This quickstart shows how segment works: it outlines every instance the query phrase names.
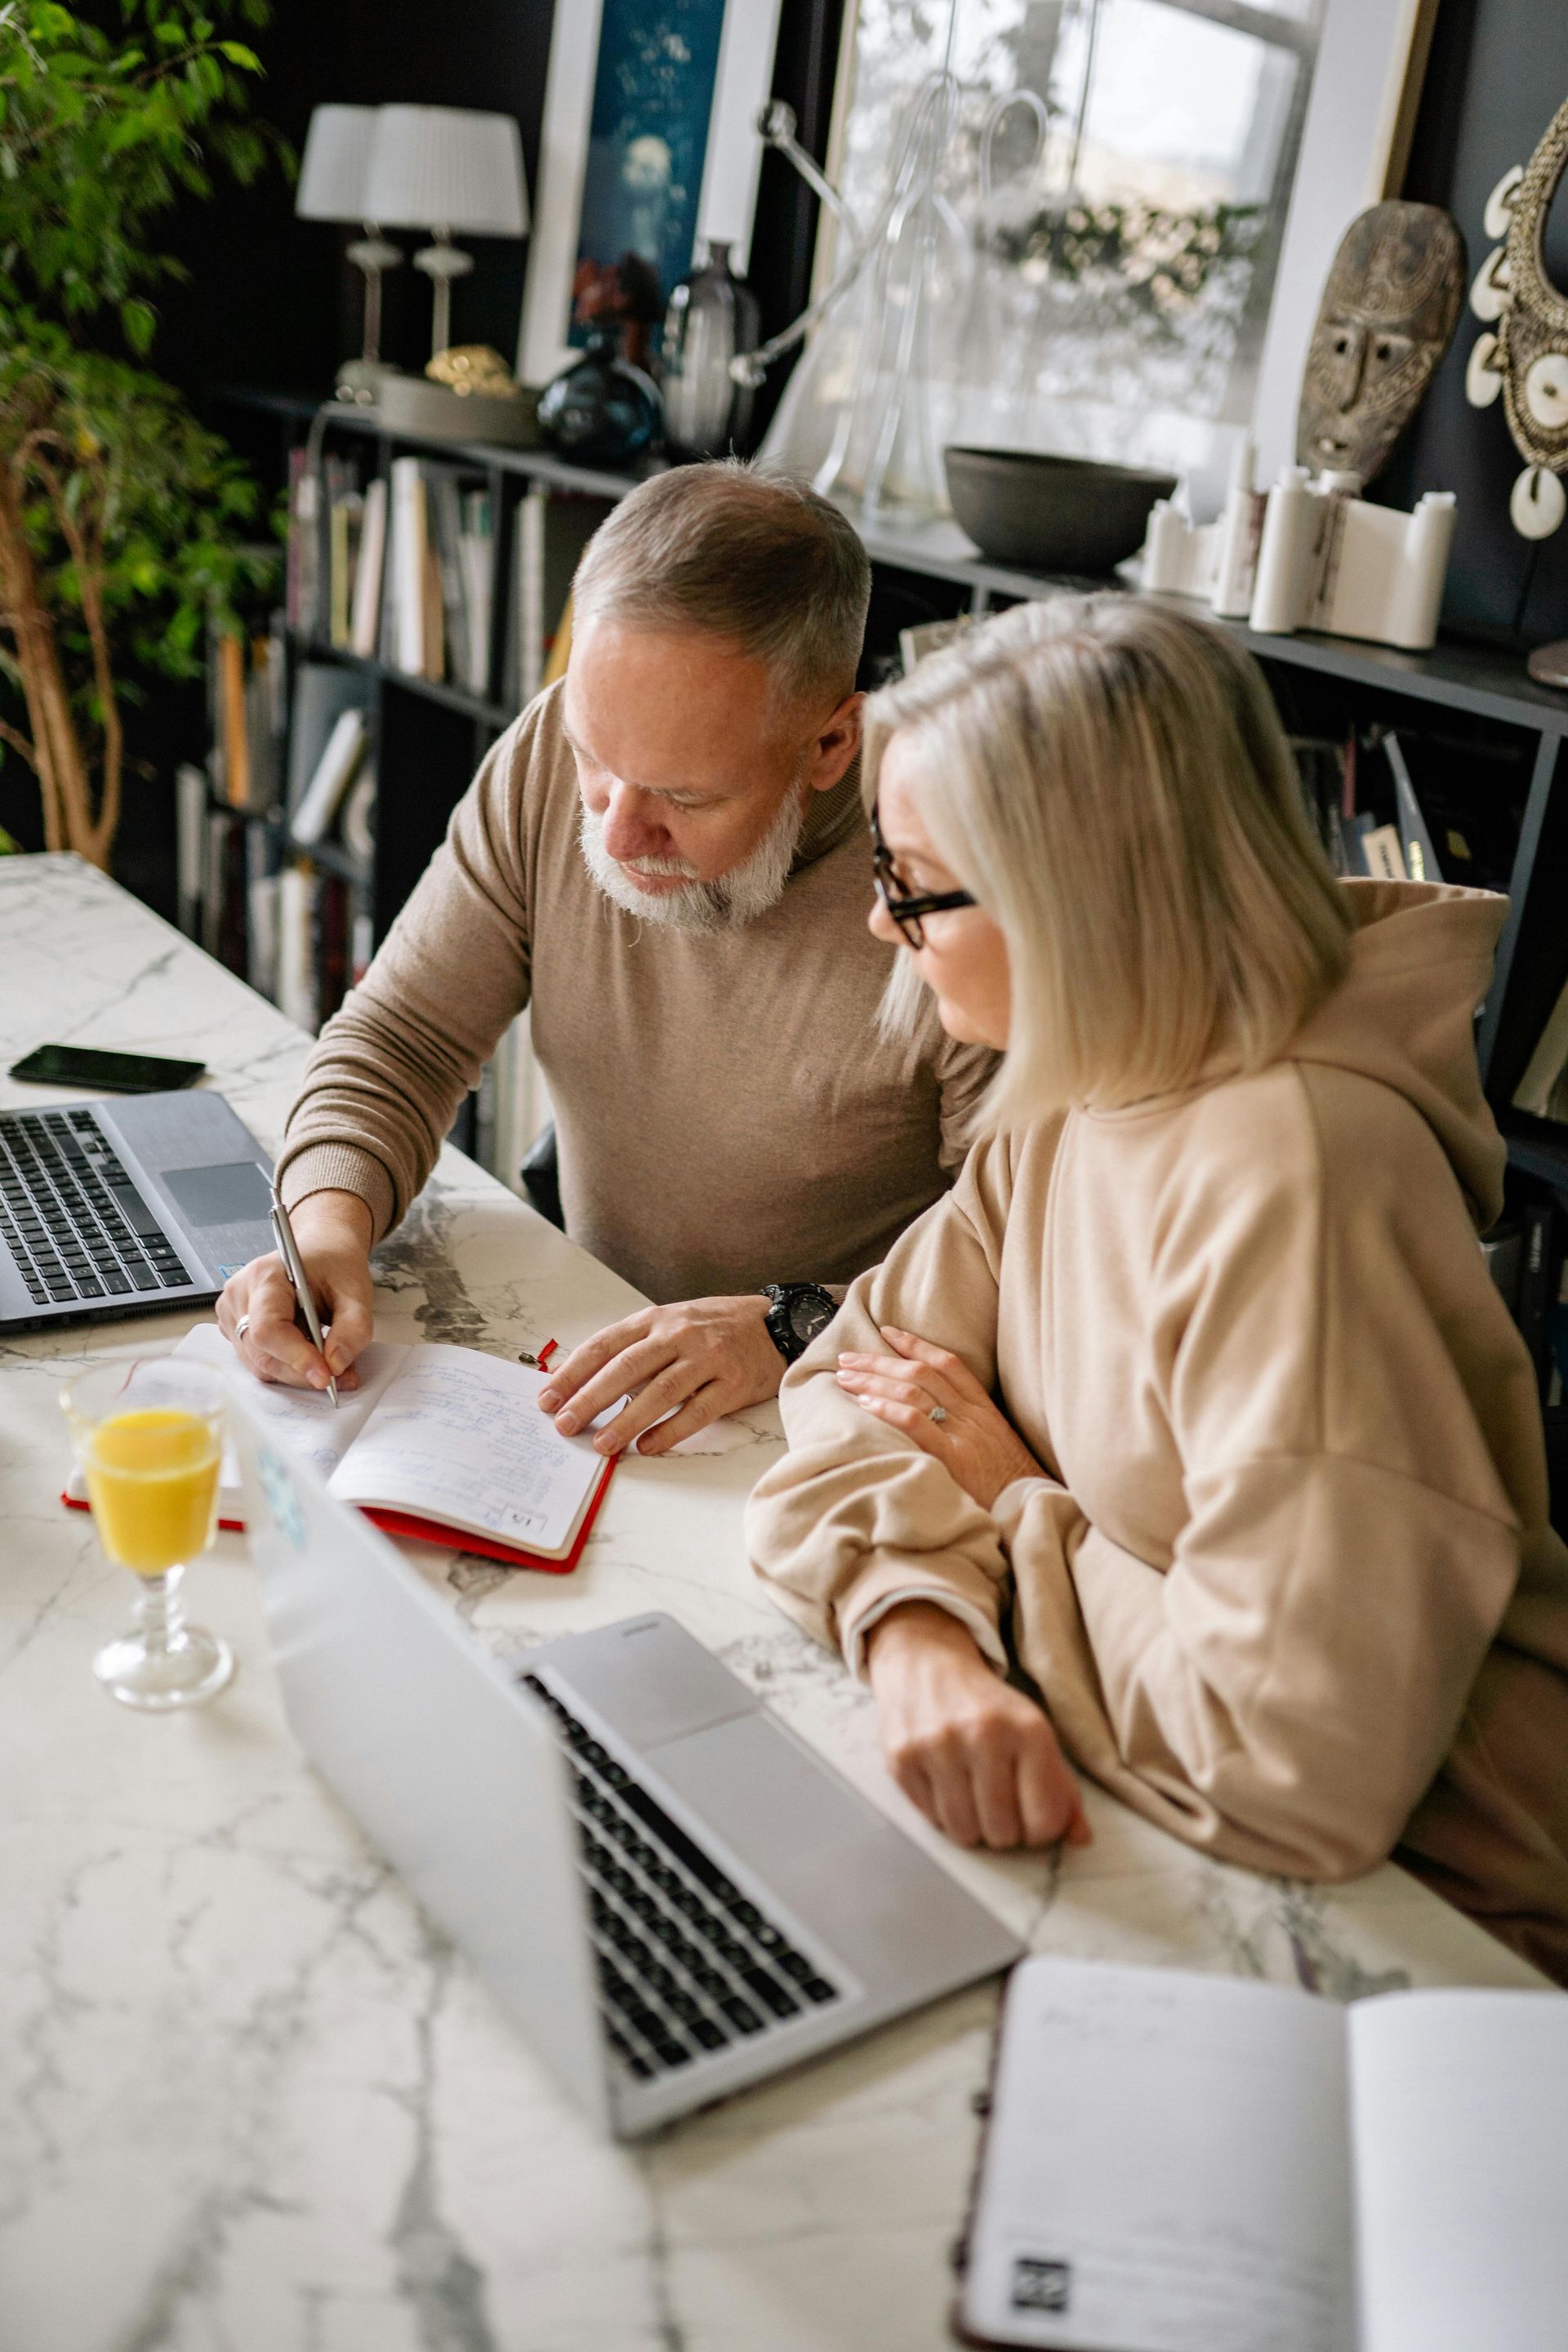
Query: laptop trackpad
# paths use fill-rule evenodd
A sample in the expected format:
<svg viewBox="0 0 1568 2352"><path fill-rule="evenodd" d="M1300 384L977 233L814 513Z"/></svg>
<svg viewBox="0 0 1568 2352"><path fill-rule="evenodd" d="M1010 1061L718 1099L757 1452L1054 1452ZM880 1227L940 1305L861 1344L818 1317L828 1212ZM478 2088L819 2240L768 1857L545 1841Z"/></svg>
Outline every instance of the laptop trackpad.
<svg viewBox="0 0 1568 2352"><path fill-rule="evenodd" d="M263 1170L252 1160L210 1166L161 1171L161 1181L192 1228L267 1222L270 1204L270 1188Z"/></svg>
<svg viewBox="0 0 1568 2352"><path fill-rule="evenodd" d="M648 1760L672 1790L689 1801L705 1823L740 1855L780 1883L781 1892L793 1893L791 1864L817 1868L827 1854L856 1847L878 1849L891 1833L867 1801L825 1771L809 1752L760 1712L658 1746Z"/></svg>

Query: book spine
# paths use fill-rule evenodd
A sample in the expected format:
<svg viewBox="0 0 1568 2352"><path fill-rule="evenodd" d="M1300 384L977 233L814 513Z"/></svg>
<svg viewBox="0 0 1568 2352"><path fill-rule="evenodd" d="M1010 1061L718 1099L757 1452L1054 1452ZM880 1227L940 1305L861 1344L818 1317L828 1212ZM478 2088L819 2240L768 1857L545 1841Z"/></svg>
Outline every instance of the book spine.
<svg viewBox="0 0 1568 2352"><path fill-rule="evenodd" d="M1557 1283L1557 1216L1551 1202L1537 1201L1527 1203L1521 1214L1522 1245L1518 1321L1536 1371L1539 1394L1545 1401L1552 1370L1551 1320Z"/></svg>
<svg viewBox="0 0 1568 2352"><path fill-rule="evenodd" d="M547 494L542 487L532 486L518 508L517 620L518 700L524 707L542 690L546 657L544 601L544 537Z"/></svg>
<svg viewBox="0 0 1568 2352"><path fill-rule="evenodd" d="M351 626L351 650L363 658L374 658L377 649L387 530L387 482L380 476L366 489L358 562L355 576Z"/></svg>
<svg viewBox="0 0 1568 2352"><path fill-rule="evenodd" d="M245 658L243 644L237 636L224 634L217 645L221 736L222 783L225 797L232 808L245 809L249 800L249 756L246 697Z"/></svg>
<svg viewBox="0 0 1568 2352"><path fill-rule="evenodd" d="M281 1011L299 1026L313 1034L318 1024L312 946L316 877L309 862L302 861L285 868L279 880L278 1002Z"/></svg>
<svg viewBox="0 0 1568 2352"><path fill-rule="evenodd" d="M424 482L416 457L395 459L392 468L393 539L392 572L395 594L395 666L411 676L426 674L425 619L426 597L426 540Z"/></svg>
<svg viewBox="0 0 1568 2352"><path fill-rule="evenodd" d="M252 988L275 1002L277 983L277 948L279 882L276 854L271 837L266 828L255 824L247 828L247 974Z"/></svg>
<svg viewBox="0 0 1568 2352"><path fill-rule="evenodd" d="M462 501L458 481L449 470L433 468L427 477L427 510L433 546L439 573L439 593L445 636L445 674L455 685L468 686L471 671L469 624L462 557Z"/></svg>
<svg viewBox="0 0 1568 2352"><path fill-rule="evenodd" d="M204 769L186 761L176 771L176 867L178 922L182 930L193 940L201 936L204 894L204 870L209 783Z"/></svg>
<svg viewBox="0 0 1568 2352"><path fill-rule="evenodd" d="M488 491L468 492L463 502L463 528L459 544L468 623L468 685L471 693L487 698L490 688L490 661L494 604L494 568L495 548L490 501Z"/></svg>
<svg viewBox="0 0 1568 2352"><path fill-rule="evenodd" d="M314 954L315 1006L317 1024L322 1026L341 1006L348 983L348 887L339 876L321 876L315 899L312 940Z"/></svg>
<svg viewBox="0 0 1568 2352"><path fill-rule="evenodd" d="M1444 878L1442 866L1422 812L1404 751L1397 735L1391 731L1383 738L1383 746L1394 783L1397 816L1409 877L1418 881L1439 882Z"/></svg>
<svg viewBox="0 0 1568 2352"><path fill-rule="evenodd" d="M330 589L329 600L329 635L333 647L346 647L349 642L350 554L350 512L346 498L336 498L331 509L329 532Z"/></svg>

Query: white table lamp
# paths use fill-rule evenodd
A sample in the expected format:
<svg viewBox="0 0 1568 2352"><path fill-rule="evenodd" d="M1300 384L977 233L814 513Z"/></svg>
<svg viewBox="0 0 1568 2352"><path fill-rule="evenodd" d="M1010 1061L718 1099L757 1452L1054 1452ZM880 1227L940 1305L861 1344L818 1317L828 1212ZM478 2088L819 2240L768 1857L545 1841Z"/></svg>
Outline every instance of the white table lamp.
<svg viewBox="0 0 1568 2352"><path fill-rule="evenodd" d="M366 200L372 217L387 226L430 229L435 242L414 257L416 264L434 283L433 356L450 342L450 289L453 280L473 269L472 258L451 243L454 233L521 237L528 232L529 219L519 127L512 116L468 110L410 105L386 105L377 110L367 170Z"/></svg>
<svg viewBox="0 0 1568 2352"><path fill-rule="evenodd" d="M383 272L403 261L402 250L380 235L374 214L366 204L366 175L377 110L368 107L333 103L314 109L307 133L296 197L296 215L304 219L360 224L364 233L348 247L348 257L363 271L365 279L363 356L346 362L337 373L338 398L359 404L374 404L384 366L379 355Z"/></svg>

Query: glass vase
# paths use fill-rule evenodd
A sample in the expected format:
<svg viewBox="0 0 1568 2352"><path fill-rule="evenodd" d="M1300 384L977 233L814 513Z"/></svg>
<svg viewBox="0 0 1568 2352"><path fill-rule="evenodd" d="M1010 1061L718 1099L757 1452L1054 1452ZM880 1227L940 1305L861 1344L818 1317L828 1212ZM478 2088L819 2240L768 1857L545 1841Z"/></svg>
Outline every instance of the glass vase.
<svg viewBox="0 0 1568 2352"><path fill-rule="evenodd" d="M754 295L731 269L729 242L712 239L691 275L674 288L666 314L663 341L663 392L667 437L677 452L692 457L712 457L743 447L754 397L753 389L735 383L729 370L734 357L756 347L760 315Z"/></svg>

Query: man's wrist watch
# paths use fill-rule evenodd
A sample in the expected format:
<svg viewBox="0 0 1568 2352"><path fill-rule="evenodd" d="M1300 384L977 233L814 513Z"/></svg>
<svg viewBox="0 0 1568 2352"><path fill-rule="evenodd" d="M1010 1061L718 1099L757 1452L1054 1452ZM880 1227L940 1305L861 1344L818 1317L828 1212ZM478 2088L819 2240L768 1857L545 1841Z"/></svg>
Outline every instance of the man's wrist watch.
<svg viewBox="0 0 1568 2352"><path fill-rule="evenodd" d="M819 1285L799 1282L763 1286L763 1294L771 1302L765 1320L768 1332L786 1363L794 1363L833 1318L837 1310L833 1297Z"/></svg>

